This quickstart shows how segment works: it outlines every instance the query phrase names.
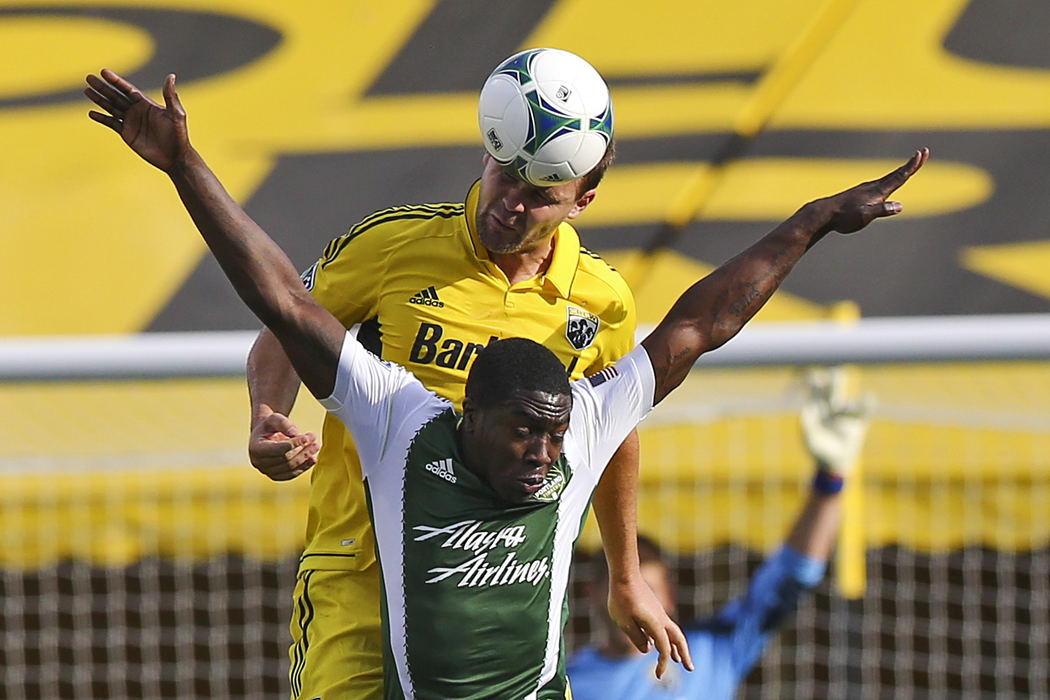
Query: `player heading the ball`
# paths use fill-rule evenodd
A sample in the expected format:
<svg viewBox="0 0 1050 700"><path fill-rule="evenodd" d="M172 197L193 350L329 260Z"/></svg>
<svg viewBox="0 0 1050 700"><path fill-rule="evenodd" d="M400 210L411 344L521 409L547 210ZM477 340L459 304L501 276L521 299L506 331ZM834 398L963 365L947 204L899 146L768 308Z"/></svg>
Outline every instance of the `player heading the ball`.
<svg viewBox="0 0 1050 700"><path fill-rule="evenodd" d="M589 173L602 159L613 139L613 111L608 87L598 72L585 60L570 52L551 48L536 48L518 53L502 62L485 81L479 100L479 125L486 150L495 160L522 180L543 187L569 182Z"/></svg>

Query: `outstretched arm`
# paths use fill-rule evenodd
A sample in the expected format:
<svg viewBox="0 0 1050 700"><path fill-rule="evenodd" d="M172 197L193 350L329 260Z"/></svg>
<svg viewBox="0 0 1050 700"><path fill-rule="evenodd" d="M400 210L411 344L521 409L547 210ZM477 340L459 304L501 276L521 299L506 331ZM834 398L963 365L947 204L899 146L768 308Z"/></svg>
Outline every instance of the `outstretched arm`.
<svg viewBox="0 0 1050 700"><path fill-rule="evenodd" d="M797 553L814 560L827 560L837 538L841 513L840 492L858 460L868 428L872 401L869 396L858 400L849 400L845 395L845 380L841 368L811 372L807 378L808 397L802 408L800 419L805 445L815 464L816 474L810 495L786 539L786 544Z"/></svg>
<svg viewBox="0 0 1050 700"><path fill-rule="evenodd" d="M652 362L656 378L654 405L680 384L701 354L717 348L733 337L766 302L805 252L829 232L850 233L858 231L876 218L891 216L900 212L901 204L885 200L909 179L927 160L930 151L921 149L905 164L880 179L858 185L841 193L808 203L756 243L689 288L678 300L654 331L642 342Z"/></svg>
<svg viewBox="0 0 1050 700"><path fill-rule="evenodd" d="M804 441L818 471L809 496L793 525L784 546L766 560L753 577L745 595L723 608L718 617L718 627L732 632L716 644L728 643L735 674L741 679L758 660L765 646L775 631L795 610L804 592L819 583L838 531L842 505L839 493L861 450L868 423L869 401L847 401L843 395L843 378L840 372L821 371L808 376L809 395L802 408L801 419Z"/></svg>
<svg viewBox="0 0 1050 700"><path fill-rule="evenodd" d="M316 397L330 396L346 329L315 301L303 285L294 266L277 244L255 223L231 197L201 157L190 144L184 111L175 89L175 75L168 75L163 86L164 105L160 105L113 71L103 70L100 76L88 75L85 94L106 112L89 111L90 118L114 130L132 150L170 177L185 207L238 294L260 320L276 334L301 379Z"/></svg>

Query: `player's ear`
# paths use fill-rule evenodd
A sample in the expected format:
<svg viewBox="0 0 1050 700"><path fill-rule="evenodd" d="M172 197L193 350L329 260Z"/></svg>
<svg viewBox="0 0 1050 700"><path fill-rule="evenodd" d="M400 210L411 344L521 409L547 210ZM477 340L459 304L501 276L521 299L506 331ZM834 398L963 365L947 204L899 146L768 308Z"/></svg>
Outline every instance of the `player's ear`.
<svg viewBox="0 0 1050 700"><path fill-rule="evenodd" d="M596 189L589 189L577 197L573 207L565 217L569 219L574 219L580 215L594 199L596 195Z"/></svg>

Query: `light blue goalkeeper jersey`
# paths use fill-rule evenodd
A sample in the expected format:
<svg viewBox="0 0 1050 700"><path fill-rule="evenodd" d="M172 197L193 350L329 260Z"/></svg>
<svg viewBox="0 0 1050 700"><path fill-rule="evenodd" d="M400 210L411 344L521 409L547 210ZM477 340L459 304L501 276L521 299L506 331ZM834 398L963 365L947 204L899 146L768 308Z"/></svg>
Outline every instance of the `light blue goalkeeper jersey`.
<svg viewBox="0 0 1050 700"><path fill-rule="evenodd" d="M826 563L805 557L785 546L765 561L752 579L745 595L730 602L715 617L683 628L696 670L690 673L677 664L670 664L662 679L656 679L654 672L658 656L656 650L644 655L636 654L623 658L609 658L591 646L580 649L570 660L568 669L574 700L731 700L739 685L759 658L764 647L780 623L794 611L801 593L819 582L824 573Z"/></svg>

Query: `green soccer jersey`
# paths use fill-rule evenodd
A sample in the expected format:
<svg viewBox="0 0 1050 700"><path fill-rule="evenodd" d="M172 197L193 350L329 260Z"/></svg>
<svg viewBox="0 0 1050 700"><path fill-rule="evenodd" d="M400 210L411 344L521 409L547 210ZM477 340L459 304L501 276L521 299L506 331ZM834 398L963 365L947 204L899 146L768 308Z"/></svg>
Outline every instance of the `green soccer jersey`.
<svg viewBox="0 0 1050 700"><path fill-rule="evenodd" d="M567 612L566 594L571 556L590 498L602 470L623 439L652 406L654 380L646 352L638 347L615 365L586 380L572 382L573 408L560 459L548 472L544 486L525 503L512 505L503 501L462 462L456 436L459 418L449 402L430 393L404 368L376 359L348 335L343 347L335 390L321 403L348 426L358 447L376 539L383 586L386 698L450 699L455 698L564 698L566 686L562 632Z"/></svg>

